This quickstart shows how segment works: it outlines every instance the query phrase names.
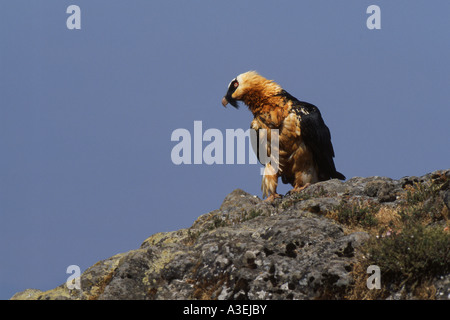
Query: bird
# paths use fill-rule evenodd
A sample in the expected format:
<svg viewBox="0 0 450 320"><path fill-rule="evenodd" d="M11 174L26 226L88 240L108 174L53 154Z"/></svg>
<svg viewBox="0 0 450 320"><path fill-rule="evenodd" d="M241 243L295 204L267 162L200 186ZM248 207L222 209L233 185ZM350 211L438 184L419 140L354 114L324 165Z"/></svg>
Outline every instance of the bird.
<svg viewBox="0 0 450 320"><path fill-rule="evenodd" d="M294 187L290 192L298 192L317 182L332 179L346 180L345 176L336 170L334 159L335 155L331 139L330 131L323 119L318 107L310 103L299 100L290 94L274 81L265 78L255 71L248 71L237 76L229 83L227 91L221 103L225 107L229 104L238 110L240 102L244 103L254 116L249 127L257 132L256 146L252 146L260 161L259 148L265 148L268 157L275 152L279 153L277 161L261 163L265 166L261 186L263 197L269 202L281 197L277 192L278 181L279 177L284 184L290 184ZM272 136L276 136L278 140L278 147L276 150L272 142ZM267 141L266 145L261 144L261 137L265 137Z"/></svg>

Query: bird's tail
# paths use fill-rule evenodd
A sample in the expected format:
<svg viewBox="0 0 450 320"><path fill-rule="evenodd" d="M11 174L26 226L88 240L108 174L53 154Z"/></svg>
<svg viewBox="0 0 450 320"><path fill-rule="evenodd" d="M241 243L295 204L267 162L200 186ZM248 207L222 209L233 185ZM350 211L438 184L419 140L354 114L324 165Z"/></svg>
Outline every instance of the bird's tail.
<svg viewBox="0 0 450 320"><path fill-rule="evenodd" d="M343 174L337 171L336 170L332 176L332 178L336 178L340 180L345 180L346 178Z"/></svg>

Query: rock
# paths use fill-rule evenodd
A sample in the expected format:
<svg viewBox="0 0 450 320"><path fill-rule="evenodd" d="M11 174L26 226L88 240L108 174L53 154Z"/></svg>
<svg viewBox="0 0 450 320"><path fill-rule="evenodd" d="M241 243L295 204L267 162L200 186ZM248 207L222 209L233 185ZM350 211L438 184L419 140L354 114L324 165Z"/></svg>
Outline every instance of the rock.
<svg viewBox="0 0 450 320"><path fill-rule="evenodd" d="M325 198L315 199L310 199L298 202L295 205L295 209L298 210L302 210L317 214L325 214L331 211L338 205L339 205L339 201L335 198L323 197Z"/></svg>
<svg viewBox="0 0 450 320"><path fill-rule="evenodd" d="M255 196L238 189L227 195L219 209L200 216L190 228L154 234L144 241L139 248L100 261L81 274L81 290L68 290L65 284L45 292L35 289L28 289L13 296L13 300L34 299L109 299L284 299L344 299L354 284L354 266L362 260L361 248L371 237L370 233L359 229L353 230L331 218L341 203L373 203L386 208L385 213L402 204L405 193L404 187L419 182L435 180L450 176L449 170L436 172L422 177L406 177L397 181L385 177L353 178L345 182L333 180L317 183L298 193L291 193L271 203L267 203ZM449 299L449 274L434 280L437 299ZM413 294L403 287L401 294L397 291L390 292L387 299L399 299L404 296L414 298ZM448 207L449 190L443 183L439 195Z"/></svg>
<svg viewBox="0 0 450 320"><path fill-rule="evenodd" d="M443 194L442 198L444 202L448 209L450 209L450 190L446 190Z"/></svg>
<svg viewBox="0 0 450 320"><path fill-rule="evenodd" d="M436 289L436 299L439 300L450 300L450 275L445 276L439 277L439 279L435 280L434 285Z"/></svg>
<svg viewBox="0 0 450 320"><path fill-rule="evenodd" d="M35 298L39 296L43 293L41 290L35 289L27 289L23 291L15 294L11 297L11 300L34 300Z"/></svg>
<svg viewBox="0 0 450 320"><path fill-rule="evenodd" d="M419 182L419 178L415 176L412 176L408 177L404 177L399 180L400 185L401 183L402 188L404 188L408 185L412 186L414 183L418 183Z"/></svg>

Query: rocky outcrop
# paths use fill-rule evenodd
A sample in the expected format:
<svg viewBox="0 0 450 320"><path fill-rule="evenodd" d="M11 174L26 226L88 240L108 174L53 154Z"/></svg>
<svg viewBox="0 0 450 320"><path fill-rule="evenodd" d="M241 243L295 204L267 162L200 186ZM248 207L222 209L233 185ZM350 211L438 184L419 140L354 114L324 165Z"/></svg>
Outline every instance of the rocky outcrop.
<svg viewBox="0 0 450 320"><path fill-rule="evenodd" d="M31 288L15 295L11 299L253 299L412 299L417 298L450 299L450 236L448 231L449 193L450 170L434 172L422 177L407 177L397 180L381 177L353 178L345 182L334 180L317 183L298 193L293 193L269 203L238 189L226 196L220 208L199 217L190 228L152 235L138 249L116 255L93 265L81 275L81 289L68 290L65 284L45 292ZM366 285L368 275L366 266L380 264L382 289L369 290ZM391 252L398 260L400 252L404 252L406 262L398 268L382 262L389 261ZM412 236L407 232L414 232L415 242L410 244L411 257L407 248L401 247L405 237ZM430 241L427 237L434 239L430 249L422 250ZM420 259L421 265L415 263L414 259Z"/></svg>

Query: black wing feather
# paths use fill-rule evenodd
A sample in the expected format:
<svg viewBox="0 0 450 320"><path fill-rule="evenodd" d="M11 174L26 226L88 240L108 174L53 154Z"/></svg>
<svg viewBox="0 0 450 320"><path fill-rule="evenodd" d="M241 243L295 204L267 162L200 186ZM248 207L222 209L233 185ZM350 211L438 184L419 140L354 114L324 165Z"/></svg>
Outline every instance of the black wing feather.
<svg viewBox="0 0 450 320"><path fill-rule="evenodd" d="M325 124L317 108L317 111L308 114L302 115L300 122L303 140L308 147L312 150L314 158L319 168L319 180L327 180L331 178L337 178L345 181L345 176L336 171L335 165L333 159L335 155L331 141L331 137L329 129Z"/></svg>
<svg viewBox="0 0 450 320"><path fill-rule="evenodd" d="M333 158L335 155L331 140L331 136L329 128L326 125L318 108L310 103L298 100L288 93L284 91L282 95L293 102L292 108L300 118L300 123L303 141L312 150L314 158L319 168L319 180L327 180L332 178L336 178L341 180L345 180L345 176L336 170Z"/></svg>

